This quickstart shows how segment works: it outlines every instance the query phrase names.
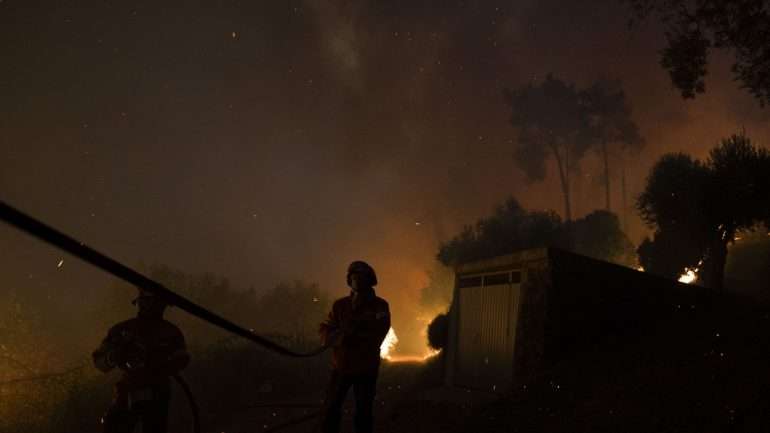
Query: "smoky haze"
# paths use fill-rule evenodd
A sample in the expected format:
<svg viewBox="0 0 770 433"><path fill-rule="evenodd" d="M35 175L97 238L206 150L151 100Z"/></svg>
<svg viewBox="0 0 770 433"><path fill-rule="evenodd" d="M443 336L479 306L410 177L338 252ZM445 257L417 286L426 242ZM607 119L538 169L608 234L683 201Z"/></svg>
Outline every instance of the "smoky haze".
<svg viewBox="0 0 770 433"><path fill-rule="evenodd" d="M621 80L647 145L628 172L630 198L639 192L650 164L665 151L685 151L700 157L722 137L743 128L762 145L768 141L768 114L730 80L728 62L718 57L707 82L707 93L694 101L683 101L658 63L658 51L663 45L662 30L652 23L628 29L628 11L620 2L494 1L441 2L433 1L150 2L81 1L66 7L56 1L0 1L0 150L0 193L3 199L126 263L161 263L191 272L210 271L229 277L237 286L264 290L294 278L314 281L335 296L345 294L344 271L350 260L365 259L377 269L381 283L377 291L391 302L396 330L420 314L417 303L439 244L513 194L529 209L561 209L561 193L552 173L544 183L528 183L513 162L514 136L501 92L553 74L583 87L602 77ZM68 294L73 306L98 298L99 288L111 283L107 277L27 237L1 227L3 278L10 287ZM604 206L598 164L589 157L573 186L575 217ZM629 208L629 235L637 241L645 230ZM621 203L617 186L612 203Z"/></svg>

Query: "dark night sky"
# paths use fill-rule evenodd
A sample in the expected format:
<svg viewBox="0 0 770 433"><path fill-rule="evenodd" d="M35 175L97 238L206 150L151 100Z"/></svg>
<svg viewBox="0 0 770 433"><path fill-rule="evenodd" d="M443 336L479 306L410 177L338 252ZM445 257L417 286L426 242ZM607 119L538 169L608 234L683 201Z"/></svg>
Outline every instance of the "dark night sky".
<svg viewBox="0 0 770 433"><path fill-rule="evenodd" d="M666 151L683 150L701 157L719 138L743 128L761 144L767 143L769 115L731 81L725 58L717 58L707 83L708 93L695 101L682 101L658 63L657 52L664 40L654 23L632 31L627 26L628 11L617 1L447 1L425 0L355 1L70 1L0 0L0 197L129 264L164 263L191 272L207 270L230 277L237 286L269 287L279 280L314 280L337 295L344 293L344 268L351 259L368 259L381 274L380 292L393 301L395 315L409 316L439 243L513 193L528 207L562 209L556 182L527 183L512 161L512 131L501 92L551 73L582 86L600 77L622 80L648 145L630 170L630 190L637 194L652 161ZM61 254L5 227L0 227L1 259L11 285L80 291L106 283L103 275L69 259L57 270ZM598 171L589 160L575 189L578 216L602 206L603 193L594 179ZM644 231L634 217L631 235L637 241Z"/></svg>

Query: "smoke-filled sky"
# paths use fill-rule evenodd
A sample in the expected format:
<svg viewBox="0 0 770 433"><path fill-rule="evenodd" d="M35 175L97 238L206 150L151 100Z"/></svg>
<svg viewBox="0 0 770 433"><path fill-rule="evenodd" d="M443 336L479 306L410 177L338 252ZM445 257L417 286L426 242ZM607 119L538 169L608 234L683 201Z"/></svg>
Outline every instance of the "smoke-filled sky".
<svg viewBox="0 0 770 433"><path fill-rule="evenodd" d="M352 259L366 259L380 272L380 293L391 300L395 314L410 314L439 244L513 194L528 208L561 210L562 199L553 175L544 183L528 183L513 162L514 135L501 91L541 79L549 73L583 87L600 78L619 79L625 87L647 146L628 170L630 196L638 193L650 164L665 151L685 151L701 157L721 138L743 128L761 144L767 144L770 116L730 79L728 56L717 57L707 81L707 93L694 101L683 101L657 63L663 30L653 21L633 30L628 27L629 10L618 0L583 2L546 0L499 1L373 0L224 1L0 0L0 197L128 264L162 263L191 272L210 271L227 276L238 286L265 289L282 280L314 280L336 295L344 293L344 269ZM103 275L7 227L0 227L3 269L10 284L71 290L76 299L88 285L105 284ZM577 217L604 205L597 169L589 159L574 187ZM631 211L631 238L638 240L644 229Z"/></svg>

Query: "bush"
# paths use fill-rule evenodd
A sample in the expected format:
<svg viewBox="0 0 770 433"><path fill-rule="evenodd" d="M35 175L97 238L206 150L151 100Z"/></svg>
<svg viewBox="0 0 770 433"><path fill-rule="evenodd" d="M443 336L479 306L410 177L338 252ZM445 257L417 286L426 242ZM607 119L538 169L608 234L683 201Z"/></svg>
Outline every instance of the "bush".
<svg viewBox="0 0 770 433"><path fill-rule="evenodd" d="M446 313L438 314L429 325L427 334L428 336L428 345L435 350L441 350L445 348L447 344L448 338L449 319Z"/></svg>

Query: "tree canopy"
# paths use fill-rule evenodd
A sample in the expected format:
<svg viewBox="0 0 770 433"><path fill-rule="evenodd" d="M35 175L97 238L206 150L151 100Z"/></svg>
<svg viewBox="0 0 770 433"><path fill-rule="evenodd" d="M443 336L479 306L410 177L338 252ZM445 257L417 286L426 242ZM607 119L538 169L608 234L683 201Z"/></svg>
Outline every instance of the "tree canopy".
<svg viewBox="0 0 770 433"><path fill-rule="evenodd" d="M437 258L443 265L450 266L460 263L507 254L524 249L553 246L567 249L596 258L628 264L633 250L632 245L621 229L617 216L607 211L596 211L578 220L563 222L559 216L551 211L527 211L513 198L509 198L505 203L498 207L492 215L478 220L475 225L465 227L458 235L441 245Z"/></svg>
<svg viewBox="0 0 770 433"><path fill-rule="evenodd" d="M564 215L566 220L572 220L571 180L581 161L589 150L595 150L602 156L606 197L606 209L610 211L610 158L639 150L645 144L631 115L631 108L619 83L607 80L599 80L591 86L582 90L549 74L540 84L531 83L514 90L504 89L504 100L511 110L510 122L517 132L517 140L514 155L515 162L529 180L540 181L546 178L546 163L551 157L555 161L564 201Z"/></svg>
<svg viewBox="0 0 770 433"><path fill-rule="evenodd" d="M586 117L587 126L582 130L583 136L582 140L591 144L602 160L603 172L602 178L605 188L605 208L608 212L611 208L611 159L618 159L623 169L623 156L639 152L645 143L637 125L631 115L631 107L622 88L618 82L603 80L599 80L589 87L581 91L579 95L580 103Z"/></svg>
<svg viewBox="0 0 770 433"><path fill-rule="evenodd" d="M265 332L281 334L313 341L317 338L318 326L324 319L331 306L332 299L322 291L317 284L313 284L297 280L291 283L280 283L259 298L252 314L256 317L256 325Z"/></svg>
<svg viewBox="0 0 770 433"><path fill-rule="evenodd" d="M147 272L150 277L191 300L202 305L247 328L253 328L262 334L308 340L315 339L317 335L317 326L323 319L331 303L329 296L316 284L297 280L290 283L280 283L270 288L264 288L258 292L254 287L246 289L232 286L227 278L209 272L197 273L189 273L163 265L152 265ZM189 344L199 346L205 346L227 335L222 330L174 308L170 308L168 317L183 328ZM135 312L129 301L135 292L135 288L121 283L120 287L114 288L115 306L112 310L114 314L121 312L117 317L131 317Z"/></svg>
<svg viewBox="0 0 770 433"><path fill-rule="evenodd" d="M711 151L705 163L684 154L669 154L662 157L651 170L645 189L637 201L637 207L642 218L648 226L655 229L654 237L643 242L639 249L640 261L649 271L668 276L676 276L686 267L694 268L701 264L703 284L718 288L722 288L728 243L733 242L738 232L751 229L760 223L770 223L770 153L765 149L754 146L745 134L738 134L725 139Z"/></svg>
<svg viewBox="0 0 770 433"><path fill-rule="evenodd" d="M581 108L577 90L574 86L549 75L538 86L531 83L515 90L504 89L504 101L511 109L510 123L518 132L518 142L514 152L515 161L530 180L543 180L546 175L546 160L552 156L556 162L565 204L565 219L571 220L570 175L575 168L578 161L583 158L590 144L587 140L581 140L581 133L586 125L584 113Z"/></svg>
<svg viewBox="0 0 770 433"><path fill-rule="evenodd" d="M607 80L598 80L589 87L581 91L579 95L580 102L588 123L585 133L589 135L589 139L594 142L605 141L619 144L622 149L640 148L645 142L640 134L638 127L631 117L632 113L631 106L619 82Z"/></svg>
<svg viewBox="0 0 770 433"><path fill-rule="evenodd" d="M765 0L730 0L708 1L664 0L624 0L632 6L634 20L643 20L652 15L658 16L664 23L667 43L661 53L661 66L668 71L673 84L680 90L683 97L692 98L706 90L705 78L708 72L708 62L713 49L727 49L734 55L732 70L735 79L757 99L762 106L770 102L770 25L769 1Z"/></svg>

